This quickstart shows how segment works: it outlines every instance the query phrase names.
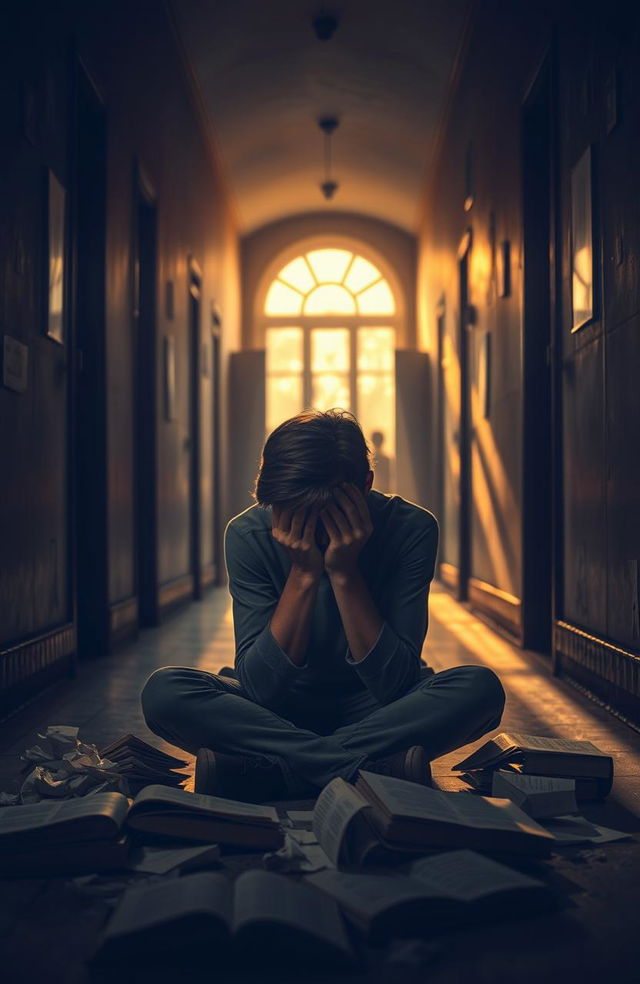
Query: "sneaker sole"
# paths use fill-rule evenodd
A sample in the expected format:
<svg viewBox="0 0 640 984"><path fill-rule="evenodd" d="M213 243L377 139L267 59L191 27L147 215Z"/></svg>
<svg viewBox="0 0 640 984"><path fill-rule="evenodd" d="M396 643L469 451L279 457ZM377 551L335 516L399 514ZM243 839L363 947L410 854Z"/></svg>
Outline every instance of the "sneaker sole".
<svg viewBox="0 0 640 984"><path fill-rule="evenodd" d="M196 759L194 781L194 792L212 795L215 793L216 777L216 766L215 753L210 749L206 748L202 748L197 751Z"/></svg>

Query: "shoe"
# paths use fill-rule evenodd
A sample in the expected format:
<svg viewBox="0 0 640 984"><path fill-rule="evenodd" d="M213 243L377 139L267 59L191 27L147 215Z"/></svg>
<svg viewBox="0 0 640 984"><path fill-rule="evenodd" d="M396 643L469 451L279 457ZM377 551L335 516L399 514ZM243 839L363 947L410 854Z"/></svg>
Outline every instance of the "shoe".
<svg viewBox="0 0 640 984"><path fill-rule="evenodd" d="M431 769L430 764L423 746L413 746L377 760L368 761L360 768L370 772L381 775L385 775L428 786L432 785Z"/></svg>
<svg viewBox="0 0 640 984"><path fill-rule="evenodd" d="M208 748L200 748L196 757L194 789L196 793L214 795L245 802L261 803L267 801L286 798L287 791L283 774L279 764L261 756L242 756L230 755L214 751Z"/></svg>

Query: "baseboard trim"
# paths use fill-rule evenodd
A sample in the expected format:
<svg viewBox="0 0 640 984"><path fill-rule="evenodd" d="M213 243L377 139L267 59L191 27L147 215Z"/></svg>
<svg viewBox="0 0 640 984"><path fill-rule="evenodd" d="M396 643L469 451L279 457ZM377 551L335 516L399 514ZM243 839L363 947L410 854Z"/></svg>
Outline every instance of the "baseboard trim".
<svg viewBox="0 0 640 984"><path fill-rule="evenodd" d="M71 672L75 665L76 641L76 630L74 624L70 623L0 651L0 717L4 717L16 709L36 693L54 680Z"/></svg>
<svg viewBox="0 0 640 984"><path fill-rule="evenodd" d="M180 605L192 600L194 595L194 580L192 574L186 574L160 585L158 592L158 599L159 611L161 615L165 614Z"/></svg>
<svg viewBox="0 0 640 984"><path fill-rule="evenodd" d="M110 646L114 647L136 636L138 631L138 601L137 596L132 596L126 599L113 603L109 607L109 636Z"/></svg>
<svg viewBox="0 0 640 984"><path fill-rule="evenodd" d="M200 581L201 579L201 586L204 588L208 587L216 583L217 579L217 572L216 565L212 562L203 566L201 570Z"/></svg>
<svg viewBox="0 0 640 984"><path fill-rule="evenodd" d="M520 643L522 642L522 604L519 598L482 580L471 577L468 583L468 602L473 609L478 609L505 629Z"/></svg>
<svg viewBox="0 0 640 984"><path fill-rule="evenodd" d="M457 595L459 589L460 579L460 575L459 568L446 562L441 562L439 565L439 579L448 589Z"/></svg>
<svg viewBox="0 0 640 984"><path fill-rule="evenodd" d="M640 653L625 649L564 621L557 621L554 630L554 643L557 671L573 679L609 706L634 723L640 723Z"/></svg>

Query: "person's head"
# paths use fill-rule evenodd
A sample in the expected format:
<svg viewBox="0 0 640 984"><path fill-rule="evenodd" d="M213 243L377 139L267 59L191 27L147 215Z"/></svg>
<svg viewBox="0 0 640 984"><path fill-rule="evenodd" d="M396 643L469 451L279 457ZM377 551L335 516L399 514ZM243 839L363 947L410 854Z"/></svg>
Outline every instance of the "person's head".
<svg viewBox="0 0 640 984"><path fill-rule="evenodd" d="M364 494L370 490L373 475L370 464L370 452L361 429L353 415L347 411L333 409L328 411L306 410L280 424L267 439L263 451L261 465L255 484L254 497L261 506L284 505L289 509L320 508L332 497L334 487L343 482L354 483Z"/></svg>
<svg viewBox="0 0 640 984"><path fill-rule="evenodd" d="M382 431L377 430L372 432L371 436L371 440L376 450L379 451L382 446L384 442L384 435Z"/></svg>

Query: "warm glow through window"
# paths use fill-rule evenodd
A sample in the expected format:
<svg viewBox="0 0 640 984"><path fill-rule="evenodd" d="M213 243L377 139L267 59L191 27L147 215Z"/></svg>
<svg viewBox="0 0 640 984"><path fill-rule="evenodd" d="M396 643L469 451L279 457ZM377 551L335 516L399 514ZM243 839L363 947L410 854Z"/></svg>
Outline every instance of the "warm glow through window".
<svg viewBox="0 0 640 984"><path fill-rule="evenodd" d="M346 249L324 248L309 251L287 263L269 286L264 304L266 352L266 428L268 434L281 422L307 406L323 409L338 407L355 412L371 447L375 447L379 464L377 486L382 491L391 491L395 450L395 394L396 302L389 283L374 263Z"/></svg>

